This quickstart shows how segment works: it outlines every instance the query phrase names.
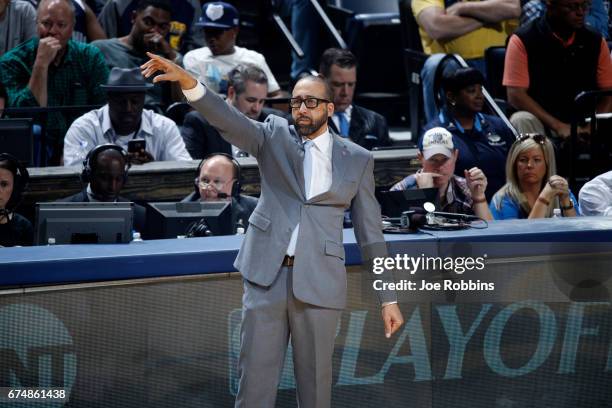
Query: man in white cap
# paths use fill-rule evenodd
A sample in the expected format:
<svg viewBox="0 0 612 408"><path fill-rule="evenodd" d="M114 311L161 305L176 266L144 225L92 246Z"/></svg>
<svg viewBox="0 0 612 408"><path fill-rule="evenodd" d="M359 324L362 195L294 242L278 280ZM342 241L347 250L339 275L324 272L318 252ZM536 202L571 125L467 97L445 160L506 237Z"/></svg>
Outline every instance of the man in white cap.
<svg viewBox="0 0 612 408"><path fill-rule="evenodd" d="M427 131L419 141L419 150L417 157L421 163L422 167L416 174L408 176L393 186L390 191L396 191L421 188L438 188L440 205L438 210L446 212L475 215L486 220L493 220L484 194L487 184L487 180L485 175L479 168L475 167L464 171L464 177L454 176L455 166L459 152L454 146L452 134L444 128L436 127Z"/></svg>

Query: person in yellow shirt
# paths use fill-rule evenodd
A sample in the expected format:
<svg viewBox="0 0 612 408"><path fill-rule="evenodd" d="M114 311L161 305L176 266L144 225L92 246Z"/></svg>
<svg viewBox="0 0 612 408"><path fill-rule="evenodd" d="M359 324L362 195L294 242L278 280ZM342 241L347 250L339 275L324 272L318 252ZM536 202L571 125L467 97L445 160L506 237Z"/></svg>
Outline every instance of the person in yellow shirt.
<svg viewBox="0 0 612 408"><path fill-rule="evenodd" d="M484 60L484 52L488 47L505 45L507 38L517 26L521 11L520 0L492 0L470 1L442 0L412 0L412 11L419 26L419 30L424 52L430 56L425 63L421 75L423 86L426 121L434 119L437 112L433 92L434 75L439 64L445 54L458 54L464 58L469 65L479 70L486 75ZM453 69L457 67L449 64L444 69Z"/></svg>

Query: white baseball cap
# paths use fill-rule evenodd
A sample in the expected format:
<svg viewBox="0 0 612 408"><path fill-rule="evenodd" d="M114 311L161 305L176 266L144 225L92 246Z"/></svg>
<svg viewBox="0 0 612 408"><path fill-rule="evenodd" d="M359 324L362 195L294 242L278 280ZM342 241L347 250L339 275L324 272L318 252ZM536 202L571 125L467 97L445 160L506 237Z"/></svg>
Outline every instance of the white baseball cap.
<svg viewBox="0 0 612 408"><path fill-rule="evenodd" d="M454 147L452 135L448 130L442 127L436 127L426 131L422 138L421 149L420 149L423 155L426 160L437 154L442 154L447 157L451 158L453 155Z"/></svg>

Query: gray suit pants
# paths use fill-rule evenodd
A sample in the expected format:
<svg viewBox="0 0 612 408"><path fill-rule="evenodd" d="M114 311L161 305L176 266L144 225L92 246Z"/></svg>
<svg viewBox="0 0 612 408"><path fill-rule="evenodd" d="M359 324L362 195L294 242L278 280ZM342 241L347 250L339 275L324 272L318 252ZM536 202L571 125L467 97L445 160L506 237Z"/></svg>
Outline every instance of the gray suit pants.
<svg viewBox="0 0 612 408"><path fill-rule="evenodd" d="M332 381L332 359L336 330L341 310L318 307L304 303L294 297L292 287L293 267L282 267L271 287L262 287L244 280L243 309L241 331L241 348L239 362L240 381L235 407L256 408L274 407L281 374L289 339L292 345L299 408L330 408Z"/></svg>

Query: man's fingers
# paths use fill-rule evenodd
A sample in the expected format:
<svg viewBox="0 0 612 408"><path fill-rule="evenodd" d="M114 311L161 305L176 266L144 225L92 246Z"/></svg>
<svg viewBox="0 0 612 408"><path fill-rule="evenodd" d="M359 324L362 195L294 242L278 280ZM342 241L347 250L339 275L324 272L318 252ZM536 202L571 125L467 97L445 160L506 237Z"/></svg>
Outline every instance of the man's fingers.
<svg viewBox="0 0 612 408"><path fill-rule="evenodd" d="M392 324L392 320L390 316L385 316L384 318L385 336L386 338L390 338L393 332L394 332Z"/></svg>

